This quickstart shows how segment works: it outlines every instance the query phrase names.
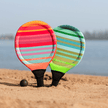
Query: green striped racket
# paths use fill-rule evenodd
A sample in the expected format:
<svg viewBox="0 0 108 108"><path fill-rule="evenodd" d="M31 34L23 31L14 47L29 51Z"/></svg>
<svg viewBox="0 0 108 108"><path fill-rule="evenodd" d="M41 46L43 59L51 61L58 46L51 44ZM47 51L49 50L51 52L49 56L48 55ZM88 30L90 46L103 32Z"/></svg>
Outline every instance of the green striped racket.
<svg viewBox="0 0 108 108"><path fill-rule="evenodd" d="M57 41L57 48L55 56L50 64L52 74L52 78L53 78L51 86L52 85L57 86L62 76L71 69L77 65L78 65L82 58L84 53L85 47L85 42L84 35L76 28L72 26L68 25L63 25L59 26L55 28L54 27L54 31L56 35Z"/></svg>

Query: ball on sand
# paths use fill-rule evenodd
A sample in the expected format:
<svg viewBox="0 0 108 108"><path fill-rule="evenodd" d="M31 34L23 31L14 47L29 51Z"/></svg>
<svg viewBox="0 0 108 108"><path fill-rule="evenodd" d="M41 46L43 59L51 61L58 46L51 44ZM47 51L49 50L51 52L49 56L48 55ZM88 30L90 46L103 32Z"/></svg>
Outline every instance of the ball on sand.
<svg viewBox="0 0 108 108"><path fill-rule="evenodd" d="M25 79L24 79L20 81L20 86L22 86L23 87L28 85L28 81Z"/></svg>

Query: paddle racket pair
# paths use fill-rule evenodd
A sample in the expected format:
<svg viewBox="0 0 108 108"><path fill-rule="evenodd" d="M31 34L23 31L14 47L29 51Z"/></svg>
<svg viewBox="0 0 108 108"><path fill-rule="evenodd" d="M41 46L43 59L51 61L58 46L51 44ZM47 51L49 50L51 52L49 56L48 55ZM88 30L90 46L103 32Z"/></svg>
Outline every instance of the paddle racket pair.
<svg viewBox="0 0 108 108"><path fill-rule="evenodd" d="M35 76L35 77L37 81L37 86L40 87L44 85L43 81L43 77L47 67L50 64L52 75L52 83L51 85L57 86L62 76L68 71L75 66L80 62L82 57L84 53L85 40L83 35L77 28L67 25L57 26L59 27L54 28L54 32L53 30L48 24L42 21L30 21L32 22L28 22L22 25L18 30L15 37L15 49L17 56L21 62L31 70Z"/></svg>

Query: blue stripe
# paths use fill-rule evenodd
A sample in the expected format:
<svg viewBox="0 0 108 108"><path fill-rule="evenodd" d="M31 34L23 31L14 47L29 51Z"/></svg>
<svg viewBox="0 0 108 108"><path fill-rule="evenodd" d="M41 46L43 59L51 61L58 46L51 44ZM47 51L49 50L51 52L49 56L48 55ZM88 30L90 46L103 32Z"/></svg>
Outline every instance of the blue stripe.
<svg viewBox="0 0 108 108"><path fill-rule="evenodd" d="M80 53L80 50L75 49L68 47L60 45L57 45L57 48L60 48L68 51L77 52L75 53ZM84 54L84 51L81 51L81 54Z"/></svg>
<svg viewBox="0 0 108 108"><path fill-rule="evenodd" d="M80 38L84 38L84 34L83 36L82 32L78 31L74 31L67 29L59 29L55 28L54 31L56 32L60 32L58 33L62 32L64 34L68 33L66 34L73 36L78 36L78 35L82 37Z"/></svg>
<svg viewBox="0 0 108 108"><path fill-rule="evenodd" d="M61 37L62 37L75 40L80 42L80 39L79 37L76 37L65 34L61 33L55 32L55 34ZM85 39L83 38L81 38L81 41L84 42L85 42Z"/></svg>
<svg viewBox="0 0 108 108"><path fill-rule="evenodd" d="M81 46L81 44L82 43L73 42L75 41L70 41L65 39L59 38L57 36L57 40L60 40L65 42L70 43ZM83 47L85 45L83 44L82 44Z"/></svg>
<svg viewBox="0 0 108 108"><path fill-rule="evenodd" d="M68 59L76 61L80 61L80 60L72 58L65 56L57 54L55 55L57 56Z"/></svg>
<svg viewBox="0 0 108 108"><path fill-rule="evenodd" d="M18 54L21 54L19 53L23 54L32 53L45 52L51 51L55 51L55 49L51 50L53 49L46 49L48 50L44 50L32 51L27 51L23 52L17 51Z"/></svg>
<svg viewBox="0 0 108 108"><path fill-rule="evenodd" d="M42 48L53 47L54 46L55 47L57 45L45 45L47 46L43 46L31 47L26 47L20 48L16 48L16 50L18 50L21 49L19 50L26 49L31 49Z"/></svg>
<svg viewBox="0 0 108 108"><path fill-rule="evenodd" d="M67 29L63 29L59 27L53 29L59 31L60 31L74 35L78 36L77 35L77 32Z"/></svg>
<svg viewBox="0 0 108 108"><path fill-rule="evenodd" d="M71 53L70 53L58 50L55 52L60 52L61 53L66 54L77 57L79 56Z"/></svg>
<svg viewBox="0 0 108 108"><path fill-rule="evenodd" d="M57 42L57 45L61 45L65 46L76 49L81 50L82 49L80 47L78 47L66 44L59 42ZM82 50L84 50L84 49L83 47Z"/></svg>
<svg viewBox="0 0 108 108"><path fill-rule="evenodd" d="M19 56L21 60L22 59L27 59L36 58L47 57L51 57L55 54L53 53L49 53L51 54L44 54L36 55L24 56Z"/></svg>

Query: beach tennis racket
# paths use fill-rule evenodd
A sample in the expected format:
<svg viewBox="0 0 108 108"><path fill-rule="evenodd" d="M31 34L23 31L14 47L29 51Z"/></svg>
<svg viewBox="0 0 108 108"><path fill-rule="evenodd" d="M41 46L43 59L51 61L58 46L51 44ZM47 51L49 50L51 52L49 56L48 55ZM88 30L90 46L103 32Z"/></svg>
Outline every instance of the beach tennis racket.
<svg viewBox="0 0 108 108"><path fill-rule="evenodd" d="M40 87L44 85L43 82L43 77L47 67L53 58L55 54L56 50L56 37L52 28L46 23L42 21L37 21L31 21L24 24L19 28L16 34L15 39L15 48L16 54L19 60L27 67L32 71L35 76L35 77L37 81L37 86Z"/></svg>
<svg viewBox="0 0 108 108"><path fill-rule="evenodd" d="M77 65L78 65L82 58L84 53L85 47L85 42L84 35L76 28L72 26L68 25L63 25L59 26L53 29L56 35L57 41L57 48L55 56L50 64L52 75L52 83L51 85L57 86L62 76L71 69Z"/></svg>

